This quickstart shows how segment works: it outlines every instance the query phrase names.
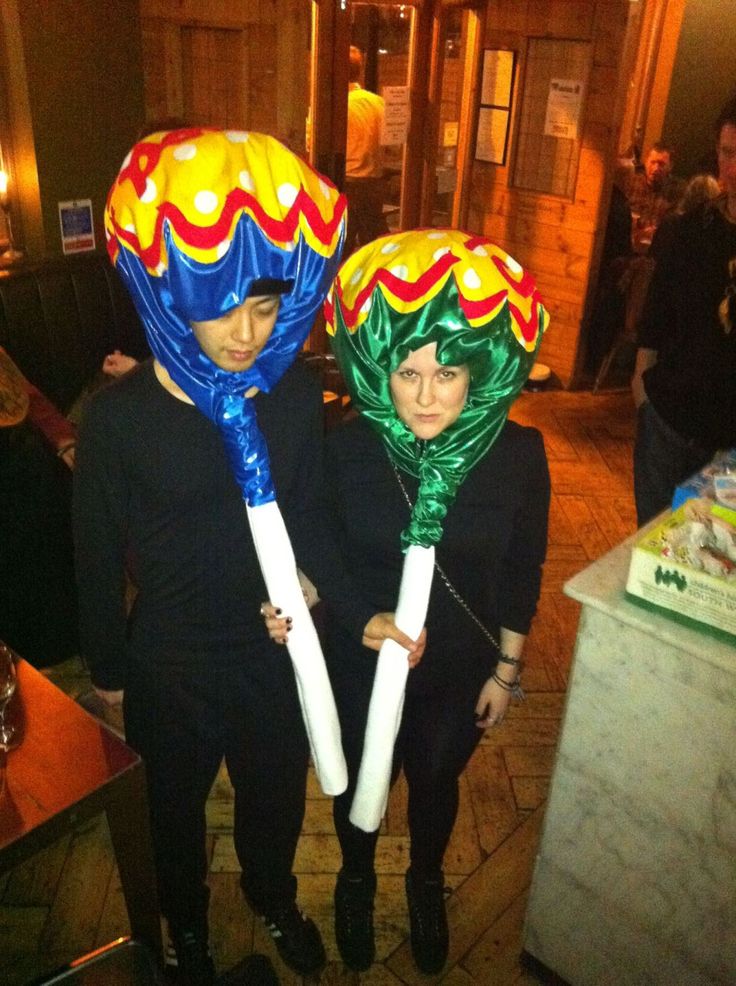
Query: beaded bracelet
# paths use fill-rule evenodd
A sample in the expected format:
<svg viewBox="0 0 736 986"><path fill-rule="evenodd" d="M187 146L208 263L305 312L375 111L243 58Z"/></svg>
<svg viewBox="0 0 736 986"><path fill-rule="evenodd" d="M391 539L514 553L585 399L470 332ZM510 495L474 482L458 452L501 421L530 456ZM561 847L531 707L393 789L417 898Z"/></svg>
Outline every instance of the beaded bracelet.
<svg viewBox="0 0 736 986"><path fill-rule="evenodd" d="M492 680L505 690L511 693L513 697L520 701L524 701L526 696L521 686L520 677L519 674L513 683L507 682L498 676L498 674L494 672L492 676Z"/></svg>

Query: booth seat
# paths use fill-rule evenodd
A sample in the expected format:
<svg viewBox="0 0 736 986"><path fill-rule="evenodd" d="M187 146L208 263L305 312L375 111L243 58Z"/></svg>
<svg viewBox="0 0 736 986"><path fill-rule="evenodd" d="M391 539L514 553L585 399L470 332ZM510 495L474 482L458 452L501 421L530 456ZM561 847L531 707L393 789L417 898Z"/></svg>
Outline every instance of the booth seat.
<svg viewBox="0 0 736 986"><path fill-rule="evenodd" d="M138 359L144 358L148 351L143 328L127 291L105 254L90 253L7 269L0 273L0 344L10 355L28 379L65 414L99 372L105 355L117 349Z"/></svg>

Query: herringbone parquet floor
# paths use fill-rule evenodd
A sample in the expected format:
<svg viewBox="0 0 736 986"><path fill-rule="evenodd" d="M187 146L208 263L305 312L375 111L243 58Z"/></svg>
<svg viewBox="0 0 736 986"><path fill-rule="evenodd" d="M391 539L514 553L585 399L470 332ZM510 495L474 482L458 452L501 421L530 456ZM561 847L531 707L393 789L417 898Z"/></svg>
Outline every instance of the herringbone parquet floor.
<svg viewBox="0 0 736 986"><path fill-rule="evenodd" d="M451 940L450 961L442 976L419 976L411 960L403 882L408 857L404 785L400 779L392 794L378 853L379 884L377 902L378 962L362 976L346 971L337 958L332 927L332 890L339 859L329 803L310 777L310 795L296 862L302 906L321 926L330 960L320 983L378 986L441 982L450 986L528 986L539 981L519 965L524 913L559 728L578 617L578 605L561 593L563 582L635 530L630 463L634 420L629 394L623 390L599 394L555 392L522 395L512 411L514 419L537 426L545 436L553 487L548 555L539 610L527 647L526 703L514 706L502 728L486 735L462 779L460 815L445 860ZM125 912L105 823L99 819L0 880L0 982L17 986L127 932ZM220 776L209 800L213 945L219 969L226 970L251 950L275 954L264 931L241 901L231 834L232 803L227 778ZM50 672L60 685L75 696L90 687L82 668L73 662ZM275 959L284 986L295 986L302 981Z"/></svg>

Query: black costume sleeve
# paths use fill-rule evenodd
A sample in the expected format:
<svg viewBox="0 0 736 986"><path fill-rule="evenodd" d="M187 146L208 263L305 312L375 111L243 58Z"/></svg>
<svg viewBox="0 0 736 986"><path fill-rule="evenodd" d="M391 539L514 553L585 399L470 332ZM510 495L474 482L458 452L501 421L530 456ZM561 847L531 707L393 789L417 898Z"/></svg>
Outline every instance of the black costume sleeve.
<svg viewBox="0 0 736 986"><path fill-rule="evenodd" d="M535 429L525 429L524 433L527 446L523 451L524 481L518 484L518 505L515 513L513 533L503 565L503 577L499 580L497 609L501 626L522 634L527 634L535 613L541 587L542 567L546 554L548 519L550 499L550 477L542 435Z"/></svg>
<svg viewBox="0 0 736 986"><path fill-rule="evenodd" d="M75 565L79 592L80 628L82 655L89 664L93 683L102 689L115 690L124 688L127 657L125 591L125 527L127 488L121 457L114 437L114 422L105 401L93 400L88 406L81 425L77 447L74 480L73 513L75 548Z"/></svg>
<svg viewBox="0 0 736 986"><path fill-rule="evenodd" d="M673 289L673 285L679 284L681 278L686 277L686 268L683 256L683 239L687 238L687 224L680 221L672 232L666 249L656 263L645 301L637 333L637 345L641 348L659 351L667 333L675 323L677 317L674 308L676 293Z"/></svg>

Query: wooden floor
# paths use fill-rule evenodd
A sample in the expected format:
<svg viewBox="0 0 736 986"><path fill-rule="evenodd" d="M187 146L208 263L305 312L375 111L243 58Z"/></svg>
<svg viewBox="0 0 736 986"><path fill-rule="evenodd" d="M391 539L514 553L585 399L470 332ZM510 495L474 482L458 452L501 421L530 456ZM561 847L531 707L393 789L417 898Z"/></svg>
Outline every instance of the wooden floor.
<svg viewBox="0 0 736 986"><path fill-rule="evenodd" d="M330 960L320 983L377 986L438 982L453 986L507 986L539 982L519 965L523 917L559 730L578 617L578 605L561 593L563 582L635 530L630 459L634 425L630 396L624 390L599 394L555 392L523 395L514 407L513 418L537 426L544 434L552 477L553 492L548 553L539 611L527 648L526 703L512 708L503 727L486 735L462 779L460 814L445 860L451 940L449 965L440 977L423 977L412 966L402 877L408 862L404 782L394 788L378 849L377 941L378 960L368 973L360 975L345 970L337 958L332 925L332 894L339 856L331 820L331 806L311 777L305 824L296 859L300 902L321 928ZM106 824L98 820L0 880L0 981L8 986L20 985L128 931ZM224 971L252 950L275 954L264 932L241 901L231 834L232 799L226 776L219 777L209 803L213 947L218 968ZM78 663L71 662L50 672L60 685L75 696L89 690L89 683ZM275 960L284 986L303 981Z"/></svg>

